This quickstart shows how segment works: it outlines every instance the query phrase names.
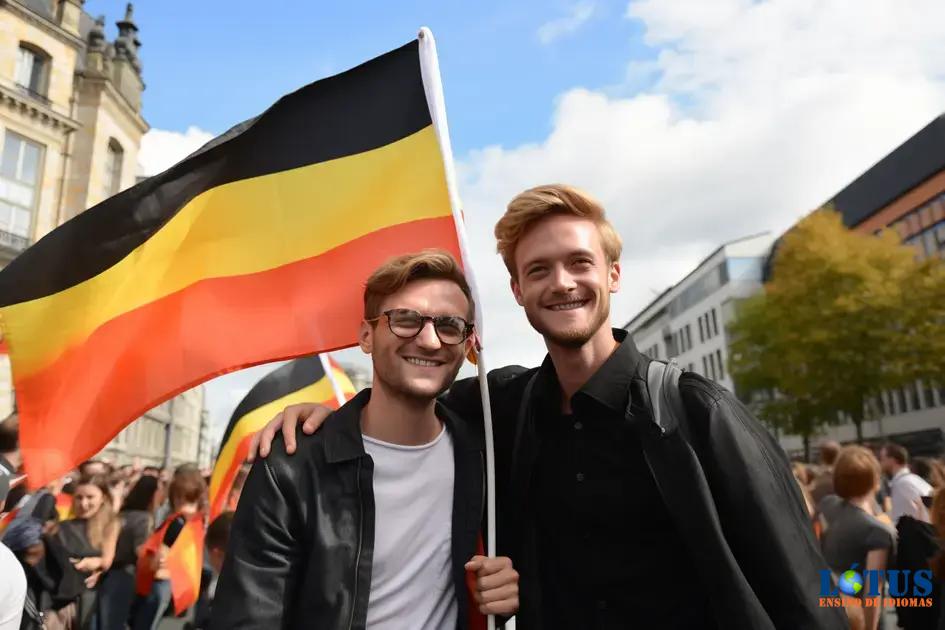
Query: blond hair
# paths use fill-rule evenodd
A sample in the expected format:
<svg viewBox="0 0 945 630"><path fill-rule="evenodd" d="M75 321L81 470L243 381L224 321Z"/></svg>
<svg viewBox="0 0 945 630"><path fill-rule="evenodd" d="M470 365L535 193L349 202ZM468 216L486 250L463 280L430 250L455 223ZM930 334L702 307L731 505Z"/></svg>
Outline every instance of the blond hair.
<svg viewBox="0 0 945 630"><path fill-rule="evenodd" d="M845 499L853 499L861 497L874 490L879 483L880 475L880 465L873 452L864 447L855 445L842 448L837 457L834 467L834 490L837 495Z"/></svg>
<svg viewBox="0 0 945 630"><path fill-rule="evenodd" d="M576 188L560 184L550 184L529 189L519 194L510 201L504 214L495 226L495 236L497 240L497 250L513 278L517 277L514 257L517 244L528 230L536 223L549 216L558 215L570 215L589 219L595 224L600 235L601 243L608 265L620 260L622 248L622 242L619 235L606 217L602 206L588 194Z"/></svg>
<svg viewBox="0 0 945 630"><path fill-rule="evenodd" d="M375 270L367 280L364 292L364 320L373 320L380 316L380 308L385 298L396 293L409 283L416 280L435 279L447 280L457 284L469 302L467 317L471 321L476 311L471 291L462 269L450 253L444 250L434 249L427 249L418 253L403 255L390 259Z"/></svg>
<svg viewBox="0 0 945 630"><path fill-rule="evenodd" d="M108 485L108 478L104 475L82 475L76 484L76 488L83 485L95 486L102 493L102 504L96 512L85 519L86 536L91 546L96 549L101 549L106 539L118 524L118 520L115 514Z"/></svg>

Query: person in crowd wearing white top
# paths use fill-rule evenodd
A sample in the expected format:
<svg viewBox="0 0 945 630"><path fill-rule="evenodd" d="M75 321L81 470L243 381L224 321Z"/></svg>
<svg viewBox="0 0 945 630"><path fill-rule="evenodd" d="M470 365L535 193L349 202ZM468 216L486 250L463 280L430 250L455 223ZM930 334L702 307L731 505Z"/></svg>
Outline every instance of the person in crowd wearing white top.
<svg viewBox="0 0 945 630"><path fill-rule="evenodd" d="M19 630L27 589L25 573L19 562L11 551L0 542L0 578L0 630ZM2 515L10 484L20 463L20 457L18 441L18 423L15 413L0 423L0 513Z"/></svg>
<svg viewBox="0 0 945 630"><path fill-rule="evenodd" d="M225 560L217 586L210 628L366 628L372 630L426 630L482 628L485 614L510 615L518 609L518 576L509 559L480 556L485 502L483 436L435 401L451 385L472 343L474 304L462 270L448 253L432 250L393 259L375 271L366 283L359 347L373 358L373 384L329 417L317 435L298 435L297 455L289 457L283 440L277 440L268 459L256 461L248 477L233 522Z"/></svg>
<svg viewBox="0 0 945 630"><path fill-rule="evenodd" d="M883 472L890 480L889 485L892 505L890 515L894 524L898 523L901 516L906 515L918 518L921 507L921 497L931 495L932 487L927 482L917 475L911 472L908 466L909 458L908 453L904 447L894 443L886 443L880 451L880 461Z"/></svg>

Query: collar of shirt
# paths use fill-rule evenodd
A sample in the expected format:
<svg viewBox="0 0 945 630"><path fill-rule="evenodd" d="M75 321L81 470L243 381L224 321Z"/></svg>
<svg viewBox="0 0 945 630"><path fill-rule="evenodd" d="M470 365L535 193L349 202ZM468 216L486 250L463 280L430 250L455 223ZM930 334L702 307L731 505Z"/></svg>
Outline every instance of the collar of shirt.
<svg viewBox="0 0 945 630"><path fill-rule="evenodd" d="M890 484L897 481L910 474L910 470L908 467L904 467L894 474L890 480Z"/></svg>
<svg viewBox="0 0 945 630"><path fill-rule="evenodd" d="M623 415L630 404L637 401L632 400L632 390L630 386L634 378L645 378L645 373L640 372L646 367L646 359L639 352L625 329L612 329L614 338L619 344L613 353L572 398L572 410L581 411L588 403L601 405L611 411ZM549 354L543 362L538 375L538 386L544 400L558 411L561 393L560 386Z"/></svg>

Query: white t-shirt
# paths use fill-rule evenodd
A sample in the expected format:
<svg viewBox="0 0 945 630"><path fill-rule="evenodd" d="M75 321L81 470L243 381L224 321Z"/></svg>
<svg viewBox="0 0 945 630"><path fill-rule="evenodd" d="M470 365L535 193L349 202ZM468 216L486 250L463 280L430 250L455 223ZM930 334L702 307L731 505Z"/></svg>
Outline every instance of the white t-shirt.
<svg viewBox="0 0 945 630"><path fill-rule="evenodd" d="M932 488L925 480L913 473L905 466L895 474L890 482L891 503L892 503L890 516L894 524L897 524L902 515L907 515L918 518L919 513L914 504L919 498L931 494Z"/></svg>
<svg viewBox="0 0 945 630"><path fill-rule="evenodd" d="M365 450L374 460L373 487L375 502L375 536L371 584L366 627L371 630L436 630L456 628L457 610L452 577L452 514L454 479L453 441L445 428L432 442L418 446L395 445L363 436Z"/></svg>
<svg viewBox="0 0 945 630"><path fill-rule="evenodd" d="M25 601L27 585L25 574L21 565L12 552L6 545L0 542L0 576L4 576L0 580L0 630L19 630Z"/></svg>

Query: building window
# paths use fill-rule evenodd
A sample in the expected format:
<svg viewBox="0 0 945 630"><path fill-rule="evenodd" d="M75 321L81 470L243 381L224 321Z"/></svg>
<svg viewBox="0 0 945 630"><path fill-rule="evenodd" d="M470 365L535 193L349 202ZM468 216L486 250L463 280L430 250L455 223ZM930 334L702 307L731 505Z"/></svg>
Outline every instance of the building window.
<svg viewBox="0 0 945 630"><path fill-rule="evenodd" d="M704 327L703 316L699 316L698 321L699 329L699 333L700 343L705 342L705 334Z"/></svg>
<svg viewBox="0 0 945 630"><path fill-rule="evenodd" d="M708 377L709 375L708 361L708 357L703 355L702 360L703 368L703 372L704 376Z"/></svg>
<svg viewBox="0 0 945 630"><path fill-rule="evenodd" d="M898 413L904 413L908 410L906 402L906 398L905 393L903 388L898 388L895 390L896 394L896 398Z"/></svg>
<svg viewBox="0 0 945 630"><path fill-rule="evenodd" d="M104 198L110 197L118 193L121 188L121 175L124 152L122 146L114 139L110 139L107 147L104 182L105 182Z"/></svg>
<svg viewBox="0 0 945 630"><path fill-rule="evenodd" d="M913 410L918 410L922 408L920 398L919 389L917 383L910 383L908 386Z"/></svg>
<svg viewBox="0 0 945 630"><path fill-rule="evenodd" d="M688 323L685 327L685 331L686 343L687 350L692 348L691 326Z"/></svg>
<svg viewBox="0 0 945 630"><path fill-rule="evenodd" d="M716 310L714 307L711 311L712 326L713 330L713 335L718 335L719 333L717 318Z"/></svg>
<svg viewBox="0 0 945 630"><path fill-rule="evenodd" d="M725 378L723 363L721 350L716 350L716 356L718 367L719 378L720 380Z"/></svg>
<svg viewBox="0 0 945 630"><path fill-rule="evenodd" d="M29 238L31 231L33 210L35 206L41 177L41 169L44 147L12 132L6 131L0 161L0 231L25 239Z"/></svg>
<svg viewBox="0 0 945 630"><path fill-rule="evenodd" d="M21 43L18 52L15 74L15 80L18 86L32 95L46 99L48 88L49 69L51 65L49 55L37 47L26 43Z"/></svg>
<svg viewBox="0 0 945 630"><path fill-rule="evenodd" d="M923 383L924 399L926 409L927 408L931 408L935 406L934 396L934 392L932 386L928 383Z"/></svg>

